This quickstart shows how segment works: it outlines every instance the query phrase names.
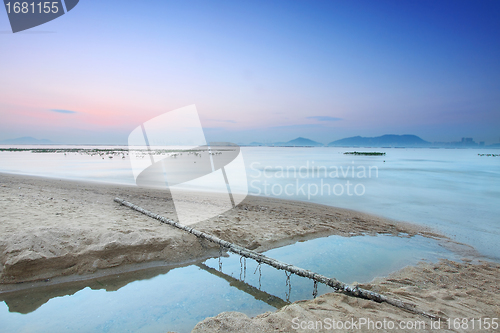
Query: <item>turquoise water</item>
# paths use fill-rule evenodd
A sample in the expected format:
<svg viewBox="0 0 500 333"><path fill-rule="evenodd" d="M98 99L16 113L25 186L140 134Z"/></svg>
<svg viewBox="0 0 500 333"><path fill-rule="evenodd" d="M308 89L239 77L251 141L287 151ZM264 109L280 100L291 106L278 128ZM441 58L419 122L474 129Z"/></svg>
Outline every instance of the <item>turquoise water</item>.
<svg viewBox="0 0 500 333"><path fill-rule="evenodd" d="M168 331L189 332L199 321L224 311L239 311L251 316L257 315L296 300L312 298L313 281L291 275L288 286L285 271L278 271L266 265L259 267L255 261L247 259L244 263L236 254L221 258L222 269L219 273L219 258L213 258L197 265L176 268L149 278L130 282L114 291L105 291L116 289L113 280L94 281L88 286L81 286L79 291L68 287L68 295L51 298L39 307L30 308L35 301L35 293L25 292L20 296L11 295L10 299L15 298L16 309L31 309L29 313L23 314L9 311L9 301L0 303L0 320L3 332L162 332ZM445 249L436 241L419 236L408 238L381 236L358 236L349 238L333 236L302 242L268 251L266 255L340 280L347 283L371 281L374 277L386 275L407 265L414 264L421 260L436 261L439 256L457 260L459 256ZM329 287L318 285L318 295L331 291ZM65 290L57 290L54 295L65 295ZM246 271L242 268L246 262Z"/></svg>

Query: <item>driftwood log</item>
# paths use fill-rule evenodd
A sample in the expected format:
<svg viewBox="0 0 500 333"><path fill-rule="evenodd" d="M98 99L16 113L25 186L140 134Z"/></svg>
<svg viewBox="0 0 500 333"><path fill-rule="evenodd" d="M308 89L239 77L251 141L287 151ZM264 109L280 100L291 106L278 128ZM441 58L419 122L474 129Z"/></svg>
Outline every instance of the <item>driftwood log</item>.
<svg viewBox="0 0 500 333"><path fill-rule="evenodd" d="M407 311L437 320L439 317L420 310L413 304L385 296L378 293L363 289L356 286L352 287L334 278L330 278L280 261L221 239L217 237L171 220L142 208L119 198L115 198L114 201L120 204L128 207L159 221L190 233L198 237L217 244L223 248L229 251L247 258L253 259L259 263L264 263L277 269L286 271L302 277L308 278L331 287L338 291L350 296L366 299L381 303L384 302Z"/></svg>

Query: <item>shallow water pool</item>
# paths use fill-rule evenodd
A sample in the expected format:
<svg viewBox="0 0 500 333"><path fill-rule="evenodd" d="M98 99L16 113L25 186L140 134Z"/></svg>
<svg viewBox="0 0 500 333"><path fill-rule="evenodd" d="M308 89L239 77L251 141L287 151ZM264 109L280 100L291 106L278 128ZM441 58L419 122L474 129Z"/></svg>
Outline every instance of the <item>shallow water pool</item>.
<svg viewBox="0 0 500 333"><path fill-rule="evenodd" d="M251 259L241 260L239 256L232 254L228 257L214 258L192 265L153 273L145 278L142 272L140 281L129 278L125 282L112 278L103 278L75 286L30 290L8 296L0 294L0 320L3 332L164 332L168 331L189 332L199 321L224 311L239 311L251 316L273 310L293 301L312 298L313 281L292 275L288 282L286 273L265 265L260 266ZM331 236L297 243L268 251L266 255L279 260L335 278L346 283L367 282L378 276L384 276L394 271L422 260L436 261L440 258L459 259L459 255L446 249L436 240L422 237L399 237L380 235L347 237ZM319 284L318 295L330 292L331 288Z"/></svg>

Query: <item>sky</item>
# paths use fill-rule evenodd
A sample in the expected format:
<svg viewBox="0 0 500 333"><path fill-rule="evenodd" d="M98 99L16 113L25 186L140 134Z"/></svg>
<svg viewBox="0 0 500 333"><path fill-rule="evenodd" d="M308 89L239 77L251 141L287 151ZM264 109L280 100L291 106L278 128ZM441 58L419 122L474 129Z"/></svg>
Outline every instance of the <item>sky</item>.
<svg viewBox="0 0 500 333"><path fill-rule="evenodd" d="M137 126L168 111L195 104L208 141L228 141L238 143L288 141L300 136L324 143L352 136L377 136L385 134L415 134L428 141L459 141L464 136L490 144L500 142L500 1L421 0L393 1L307 1L251 0L245 1L81 0L73 10L55 20L23 32L12 34L5 9L0 9L0 140L29 136L61 143L84 144L126 144L128 136Z"/></svg>

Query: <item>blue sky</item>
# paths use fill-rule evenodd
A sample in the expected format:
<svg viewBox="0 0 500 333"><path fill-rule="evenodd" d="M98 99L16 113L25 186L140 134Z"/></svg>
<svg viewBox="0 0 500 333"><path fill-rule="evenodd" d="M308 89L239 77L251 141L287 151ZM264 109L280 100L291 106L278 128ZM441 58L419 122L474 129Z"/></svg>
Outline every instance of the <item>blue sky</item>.
<svg viewBox="0 0 500 333"><path fill-rule="evenodd" d="M0 10L0 74L0 140L23 136L32 136L68 143L125 143L130 132L140 124L162 113L191 104L196 104L209 141L231 141L239 143L285 141L301 136L325 143L350 136L376 136L386 134L416 134L429 141L457 141L464 136L489 143L500 142L500 1L152 1L104 1L82 0L72 11L55 20L25 32L11 34L6 12Z"/></svg>

